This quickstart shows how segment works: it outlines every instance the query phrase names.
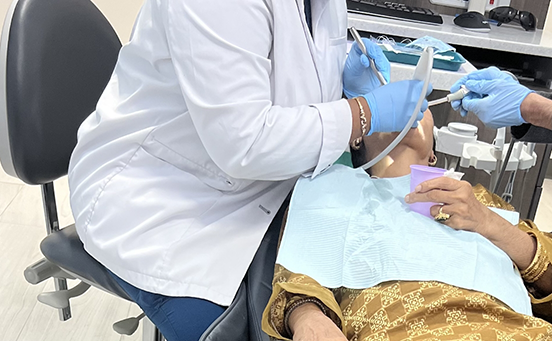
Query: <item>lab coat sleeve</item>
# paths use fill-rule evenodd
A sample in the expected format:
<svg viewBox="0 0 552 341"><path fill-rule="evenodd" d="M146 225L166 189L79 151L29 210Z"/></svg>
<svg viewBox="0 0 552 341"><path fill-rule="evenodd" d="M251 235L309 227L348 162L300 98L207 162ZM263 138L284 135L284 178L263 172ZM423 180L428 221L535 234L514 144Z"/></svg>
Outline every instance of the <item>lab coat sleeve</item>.
<svg viewBox="0 0 552 341"><path fill-rule="evenodd" d="M273 47L272 36L273 18L266 0L229 0L225 1L205 0L169 0L166 10L167 38L177 77L194 125L204 146L212 159L223 171L235 178L262 180L279 180L288 179L313 169L315 176L332 164L345 150L349 141L352 122L350 108L345 100L313 105L286 107L274 105L271 101L272 89L270 75L274 66L268 57Z"/></svg>

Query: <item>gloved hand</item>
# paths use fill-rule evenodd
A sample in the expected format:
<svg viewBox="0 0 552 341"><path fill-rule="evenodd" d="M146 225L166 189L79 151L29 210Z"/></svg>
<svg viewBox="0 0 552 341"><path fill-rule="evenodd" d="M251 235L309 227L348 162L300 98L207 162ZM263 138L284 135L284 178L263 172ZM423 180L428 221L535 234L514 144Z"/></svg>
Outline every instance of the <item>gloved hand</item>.
<svg viewBox="0 0 552 341"><path fill-rule="evenodd" d="M497 68L493 66L488 68L475 71L465 76L460 79L450 88L450 92L453 93L459 90L461 86L465 84L468 80L489 80L500 79L517 83L517 80L515 79L509 74L501 71ZM462 100L456 100L451 102L452 108L457 111L460 110L461 115L464 117L467 115L467 111L462 107ZM465 97L468 98L473 99L476 98L483 98L482 94L472 92Z"/></svg>
<svg viewBox="0 0 552 341"><path fill-rule="evenodd" d="M423 81L413 80L406 80L387 84L377 88L363 96L367 102L371 112L371 128L368 135L378 132L396 132L401 131L408 122L412 115L421 93L423 86ZM412 127L417 127L418 123L423 117L423 113L428 107L428 101L424 100L422 107ZM425 96L427 97L433 89L430 85Z"/></svg>
<svg viewBox="0 0 552 341"><path fill-rule="evenodd" d="M466 96L462 101L462 108L467 111L473 111L484 124L492 128L496 128L521 125L526 122L521 115L520 106L523 100L533 91L521 85L515 81L507 79L495 79L491 80L468 80L465 84L466 88L478 96Z"/></svg>
<svg viewBox="0 0 552 341"><path fill-rule="evenodd" d="M381 85L375 73L371 68L367 56L362 53L358 44L354 42L348 55L343 73L343 88L345 95L349 98L358 97L373 90ZM374 61L377 68L388 82L390 78L390 66L389 62L379 46L368 39L362 38L368 54Z"/></svg>

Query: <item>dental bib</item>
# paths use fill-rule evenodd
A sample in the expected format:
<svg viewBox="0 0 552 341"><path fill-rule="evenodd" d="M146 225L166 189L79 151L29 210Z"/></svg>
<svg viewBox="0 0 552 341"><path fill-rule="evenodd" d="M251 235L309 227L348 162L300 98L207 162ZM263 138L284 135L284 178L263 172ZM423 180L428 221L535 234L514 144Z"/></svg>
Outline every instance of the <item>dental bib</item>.
<svg viewBox="0 0 552 341"><path fill-rule="evenodd" d="M519 313L531 315L530 300L521 278L508 255L481 235L466 231L458 231L412 211L404 201L404 196L409 193L410 176L376 179L370 177L364 170L337 164L315 178L300 178L295 187L289 209L287 221L276 262L293 272L308 275L325 287L331 288L344 287L354 289L365 289L390 280L415 281L437 281L463 288L484 292L497 298Z"/></svg>

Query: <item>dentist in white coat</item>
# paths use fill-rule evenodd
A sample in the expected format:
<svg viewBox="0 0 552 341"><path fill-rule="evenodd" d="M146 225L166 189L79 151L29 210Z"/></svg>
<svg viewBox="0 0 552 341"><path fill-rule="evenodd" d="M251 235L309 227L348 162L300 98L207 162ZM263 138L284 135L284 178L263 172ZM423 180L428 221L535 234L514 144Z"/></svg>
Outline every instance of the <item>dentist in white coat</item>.
<svg viewBox="0 0 552 341"><path fill-rule="evenodd" d="M355 147L359 137L366 133L402 130L413 110L422 88L420 81L403 81L376 88L377 81L357 47L346 57L347 12L344 0L236 0L146 0L137 20L130 42L123 47L113 74L94 112L83 123L78 132L78 143L71 159L69 174L71 201L78 233L88 253L109 269L125 290L138 303L169 341L196 340L231 302L264 234L300 174L309 172L314 178L335 162L351 143ZM389 65L382 53L366 41L379 69L389 77ZM343 89L350 99L342 99Z"/></svg>

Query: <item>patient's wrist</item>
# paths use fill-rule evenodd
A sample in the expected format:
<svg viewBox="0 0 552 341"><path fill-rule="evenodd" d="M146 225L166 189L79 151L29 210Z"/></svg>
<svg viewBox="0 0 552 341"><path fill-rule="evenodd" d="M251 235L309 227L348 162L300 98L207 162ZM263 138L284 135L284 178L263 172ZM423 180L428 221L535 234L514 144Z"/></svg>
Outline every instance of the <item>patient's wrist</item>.
<svg viewBox="0 0 552 341"><path fill-rule="evenodd" d="M482 226L482 230L476 231L492 242L500 242L504 238L505 234L511 227L515 228L513 225L501 217L496 213L491 211L490 209L485 209L485 217L481 218Z"/></svg>
<svg viewBox="0 0 552 341"><path fill-rule="evenodd" d="M321 310L320 306L318 304L310 302L306 302L299 305L291 311L286 314L286 320L287 322L286 329L290 335L288 336L292 337L297 327L303 324L309 323L312 318L318 316L325 316L325 312Z"/></svg>

